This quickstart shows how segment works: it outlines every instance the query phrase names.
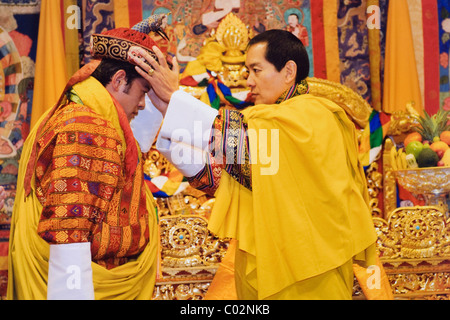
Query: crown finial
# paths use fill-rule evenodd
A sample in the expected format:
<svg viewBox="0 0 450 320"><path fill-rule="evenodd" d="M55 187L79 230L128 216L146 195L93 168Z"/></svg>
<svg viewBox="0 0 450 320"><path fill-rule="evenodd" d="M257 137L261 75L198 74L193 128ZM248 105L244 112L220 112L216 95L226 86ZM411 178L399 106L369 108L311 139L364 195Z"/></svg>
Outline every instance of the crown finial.
<svg viewBox="0 0 450 320"><path fill-rule="evenodd" d="M162 13L160 14L155 14L144 20L132 27L132 29L143 33L148 34L151 32L155 32L156 33L167 40L170 40L165 32L165 28L167 27L168 21L168 16L170 13L168 14Z"/></svg>

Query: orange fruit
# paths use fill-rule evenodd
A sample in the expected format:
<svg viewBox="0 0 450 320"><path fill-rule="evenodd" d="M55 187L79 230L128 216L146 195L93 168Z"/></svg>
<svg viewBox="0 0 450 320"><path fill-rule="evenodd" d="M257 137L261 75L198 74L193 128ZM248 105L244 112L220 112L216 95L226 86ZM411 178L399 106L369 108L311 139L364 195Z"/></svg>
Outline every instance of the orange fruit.
<svg viewBox="0 0 450 320"><path fill-rule="evenodd" d="M433 142L430 146L431 149L436 152L439 150L441 150L445 152L449 148L448 144L442 141L436 141L438 142Z"/></svg>
<svg viewBox="0 0 450 320"><path fill-rule="evenodd" d="M404 142L404 146L407 146L410 142L415 141L423 142L422 141L423 139L419 132L413 132L409 134L408 134L405 139Z"/></svg>
<svg viewBox="0 0 450 320"><path fill-rule="evenodd" d="M443 131L440 135L440 140L446 143L448 144L446 145L450 145L450 131Z"/></svg>

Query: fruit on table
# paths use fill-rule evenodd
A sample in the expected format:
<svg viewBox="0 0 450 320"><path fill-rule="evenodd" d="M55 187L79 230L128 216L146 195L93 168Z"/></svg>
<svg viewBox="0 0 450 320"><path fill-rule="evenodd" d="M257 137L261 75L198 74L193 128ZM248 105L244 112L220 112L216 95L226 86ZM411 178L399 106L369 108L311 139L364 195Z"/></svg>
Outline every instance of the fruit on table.
<svg viewBox="0 0 450 320"><path fill-rule="evenodd" d="M413 141L417 141L422 142L423 139L420 133L418 132L413 132L409 134L405 137L404 144L405 148L409 143Z"/></svg>
<svg viewBox="0 0 450 320"><path fill-rule="evenodd" d="M436 150L436 152L440 160L442 158L445 152L444 150Z"/></svg>
<svg viewBox="0 0 450 320"><path fill-rule="evenodd" d="M442 158L441 159L441 160L445 166L450 166L450 147L444 154Z"/></svg>
<svg viewBox="0 0 450 320"><path fill-rule="evenodd" d="M440 140L448 144L449 146L450 144L450 131L443 131L440 135Z"/></svg>
<svg viewBox="0 0 450 320"><path fill-rule="evenodd" d="M411 142L407 144L405 150L406 154L410 154L414 155L415 158L417 158L421 151L422 151L424 147L421 141L412 141Z"/></svg>
<svg viewBox="0 0 450 320"><path fill-rule="evenodd" d="M415 128L416 132L420 133L423 139L428 141L433 142L436 137L440 137L441 133L449 130L449 126L447 124L448 118L450 111L440 108L437 113L431 116L424 110L424 117L419 117L418 120L420 127Z"/></svg>
<svg viewBox="0 0 450 320"><path fill-rule="evenodd" d="M436 152L430 148L424 148L420 153L417 158L417 163L420 168L425 167L432 167L437 166L438 161L440 160Z"/></svg>
<svg viewBox="0 0 450 320"><path fill-rule="evenodd" d="M437 142L433 142L430 146L431 149L436 152L439 150L441 150L445 152L449 148L448 144L442 141L435 141Z"/></svg>

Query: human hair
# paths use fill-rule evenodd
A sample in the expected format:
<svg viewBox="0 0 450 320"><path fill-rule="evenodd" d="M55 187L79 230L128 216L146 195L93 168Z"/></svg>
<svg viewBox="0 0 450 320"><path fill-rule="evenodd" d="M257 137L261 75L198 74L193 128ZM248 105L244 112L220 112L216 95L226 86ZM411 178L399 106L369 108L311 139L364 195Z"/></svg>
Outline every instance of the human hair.
<svg viewBox="0 0 450 320"><path fill-rule="evenodd" d="M308 76L310 66L307 52L301 40L299 39L289 31L277 29L269 30L257 35L249 41L247 48L259 43L266 43L265 59L272 64L273 64L277 71L281 71L289 60L294 61L297 65L296 83L299 83Z"/></svg>
<svg viewBox="0 0 450 320"><path fill-rule="evenodd" d="M132 81L138 78L141 78L141 75L136 71L135 66L128 62L112 59L104 58L100 63L96 69L91 75L95 78L104 86L108 85L111 81L113 76L116 72L120 70L124 70L126 74L127 85L131 85Z"/></svg>
<svg viewBox="0 0 450 320"><path fill-rule="evenodd" d="M289 16L295 16L299 22L300 19L297 13L290 13Z"/></svg>

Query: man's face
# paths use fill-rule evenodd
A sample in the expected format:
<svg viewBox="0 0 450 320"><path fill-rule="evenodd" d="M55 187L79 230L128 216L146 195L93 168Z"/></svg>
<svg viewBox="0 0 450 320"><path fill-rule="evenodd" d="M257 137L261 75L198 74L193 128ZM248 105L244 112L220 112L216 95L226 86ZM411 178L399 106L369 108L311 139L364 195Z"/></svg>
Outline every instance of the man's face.
<svg viewBox="0 0 450 320"><path fill-rule="evenodd" d="M248 49L246 61L246 66L249 71L249 75L247 81L247 85L250 89L255 104L273 104L277 101L281 94L289 88L285 81L284 74L284 69L277 71L274 65L269 62L265 59L266 43L258 43L253 45Z"/></svg>
<svg viewBox="0 0 450 320"><path fill-rule="evenodd" d="M145 96L150 89L148 82L142 78L136 78L131 82L126 85L122 85L119 90L115 95L115 99L119 102L126 114L129 121L130 121L138 114L139 110L143 110L145 107Z"/></svg>

